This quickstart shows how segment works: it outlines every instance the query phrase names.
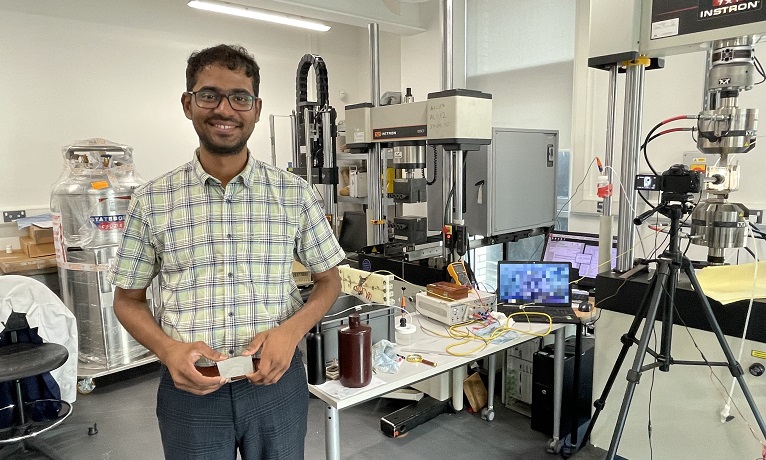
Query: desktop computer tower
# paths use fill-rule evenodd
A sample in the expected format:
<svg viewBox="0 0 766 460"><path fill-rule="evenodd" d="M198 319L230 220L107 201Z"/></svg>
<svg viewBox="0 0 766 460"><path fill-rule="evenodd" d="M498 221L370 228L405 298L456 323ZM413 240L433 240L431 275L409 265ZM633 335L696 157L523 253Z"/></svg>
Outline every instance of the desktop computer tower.
<svg viewBox="0 0 766 460"><path fill-rule="evenodd" d="M575 337L570 337L566 342L565 350L564 379L562 398L562 412L560 428L560 438L565 439L571 434L573 425L573 411L577 414L578 441L586 428L591 416L593 383L594 339L587 337L582 338L582 344L580 368L580 378L576 389L577 397L573 398L574 385ZM534 354L533 364L532 409L531 428L551 436L553 431L553 420L554 354L553 345L549 345Z"/></svg>

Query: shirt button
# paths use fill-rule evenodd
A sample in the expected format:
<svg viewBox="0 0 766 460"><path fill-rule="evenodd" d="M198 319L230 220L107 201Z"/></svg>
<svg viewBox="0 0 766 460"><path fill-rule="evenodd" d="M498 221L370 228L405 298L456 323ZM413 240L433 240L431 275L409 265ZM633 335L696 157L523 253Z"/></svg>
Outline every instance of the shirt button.
<svg viewBox="0 0 766 460"><path fill-rule="evenodd" d="M234 349L231 349L228 351L229 355L233 356L234 354Z"/></svg>
<svg viewBox="0 0 766 460"><path fill-rule="evenodd" d="M227 276L230 278L233 278L233 273L229 272Z"/></svg>
<svg viewBox="0 0 766 460"><path fill-rule="evenodd" d="M231 203L232 199L231 201L231 198L227 197L226 199L225 197L225 202L227 203Z"/></svg>
<svg viewBox="0 0 766 460"><path fill-rule="evenodd" d="M230 233L226 235L228 239L231 239L232 238L232 234Z"/></svg>
<svg viewBox="0 0 766 460"><path fill-rule="evenodd" d="M233 317L234 316L234 312L229 312L229 317Z"/></svg>

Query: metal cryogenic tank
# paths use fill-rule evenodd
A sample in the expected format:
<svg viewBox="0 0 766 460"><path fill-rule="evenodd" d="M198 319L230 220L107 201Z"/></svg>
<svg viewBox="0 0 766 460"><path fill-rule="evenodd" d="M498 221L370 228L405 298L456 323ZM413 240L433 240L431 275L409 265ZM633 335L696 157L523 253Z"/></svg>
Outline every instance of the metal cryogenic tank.
<svg viewBox="0 0 766 460"><path fill-rule="evenodd" d="M132 157L132 148L102 139L88 139L63 148L65 166L63 174L53 188L51 202L55 247L63 300L77 318L79 337L79 376L97 376L122 367L131 367L153 355L131 337L119 323L113 312L113 286L105 279L109 263L115 257L125 223L125 217L133 190L144 182L135 172ZM146 297L151 298L151 288Z"/></svg>

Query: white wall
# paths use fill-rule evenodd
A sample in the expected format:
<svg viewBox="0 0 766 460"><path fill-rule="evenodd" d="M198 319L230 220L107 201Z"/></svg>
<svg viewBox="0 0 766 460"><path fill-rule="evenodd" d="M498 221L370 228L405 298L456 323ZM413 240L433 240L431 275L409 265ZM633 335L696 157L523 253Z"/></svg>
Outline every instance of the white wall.
<svg viewBox="0 0 766 460"><path fill-rule="evenodd" d="M493 97L493 125L503 127L559 130L559 149L568 149L571 144L572 77L574 52L575 3L549 0L479 0L468 2L467 41L467 70L469 87L491 93Z"/></svg>
<svg viewBox="0 0 766 460"><path fill-rule="evenodd" d="M331 31L323 34L206 13L187 8L184 2L157 2L146 0L116 3L81 0L61 5L56 2L22 2L13 0L0 5L0 86L6 89L0 123L0 210L47 208L50 188L62 170L61 148L76 140L98 136L132 146L137 171L148 180L190 159L198 140L191 124L183 115L179 99L185 88L185 62L192 51L220 43L238 43L246 47L261 65L263 112L249 145L257 158L271 163L268 114L288 115L295 106L295 79L298 62L305 53L321 54L328 67L331 104L338 109L341 120L346 102L339 101L339 89L345 90L351 103L369 100L369 56L366 29L334 23ZM380 32L382 80L387 86L400 87L399 36ZM291 158L288 119L277 118L277 164L283 168ZM0 239L15 235L10 225L0 225ZM0 243L19 245L13 237Z"/></svg>

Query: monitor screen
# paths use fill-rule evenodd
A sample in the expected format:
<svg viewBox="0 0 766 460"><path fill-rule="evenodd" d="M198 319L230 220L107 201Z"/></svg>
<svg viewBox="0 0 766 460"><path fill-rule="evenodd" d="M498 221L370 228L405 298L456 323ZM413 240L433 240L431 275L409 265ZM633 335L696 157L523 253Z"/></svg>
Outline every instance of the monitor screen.
<svg viewBox="0 0 766 460"><path fill-rule="evenodd" d="M573 270L573 280L578 280L577 285L584 287L594 287L597 273L608 271L615 268L617 251L616 242L616 237L613 236L611 254L611 267L598 267L599 235L595 234L568 232L553 230L549 233L546 240L542 260L546 262L570 262Z"/></svg>
<svg viewBox="0 0 766 460"><path fill-rule="evenodd" d="M498 265L498 302L502 303L520 305L571 306L570 264L558 262L518 262L500 261Z"/></svg>

